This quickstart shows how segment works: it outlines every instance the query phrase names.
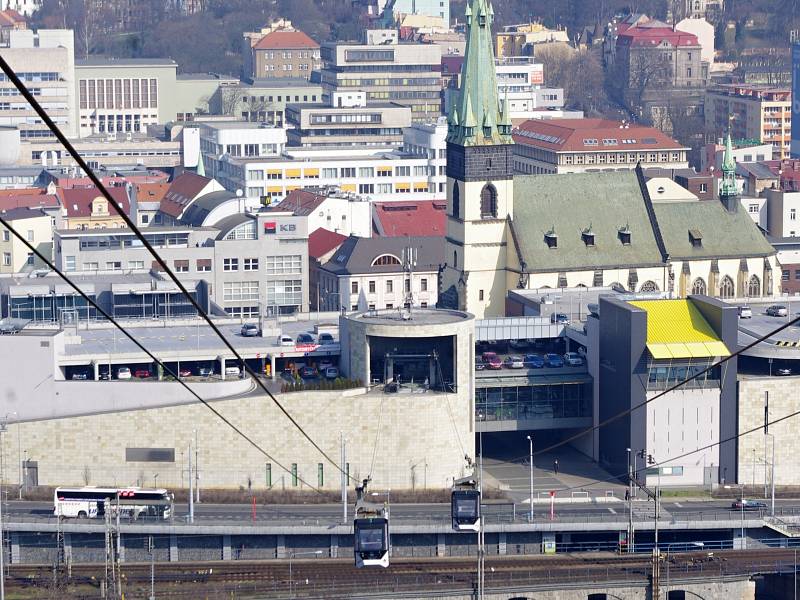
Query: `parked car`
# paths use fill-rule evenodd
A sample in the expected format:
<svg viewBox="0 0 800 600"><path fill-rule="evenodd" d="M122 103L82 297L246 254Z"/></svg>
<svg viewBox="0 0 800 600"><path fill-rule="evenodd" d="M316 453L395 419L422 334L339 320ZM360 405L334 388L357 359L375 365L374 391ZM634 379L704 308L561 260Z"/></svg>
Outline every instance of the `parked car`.
<svg viewBox="0 0 800 600"><path fill-rule="evenodd" d="M775 370L776 374L780 376L788 376L792 375L792 371L790 368L786 367L782 367Z"/></svg>
<svg viewBox="0 0 800 600"><path fill-rule="evenodd" d="M301 377L306 378L313 378L317 376L317 372L315 368L310 366L304 366L300 372Z"/></svg>
<svg viewBox="0 0 800 600"><path fill-rule="evenodd" d="M752 310L749 306L743 305L738 307L738 317L744 319L748 319L752 317Z"/></svg>
<svg viewBox="0 0 800 600"><path fill-rule="evenodd" d="M121 380L126 379L131 379L132 376L130 368L126 367L119 367L116 372L117 379Z"/></svg>
<svg viewBox="0 0 800 600"><path fill-rule="evenodd" d="M545 366L553 368L559 368L564 366L564 362L561 356L557 354L549 353L544 356Z"/></svg>
<svg viewBox="0 0 800 600"><path fill-rule="evenodd" d="M240 334L244 337L255 337L260 336L261 332L257 324L247 323L242 326Z"/></svg>
<svg viewBox="0 0 800 600"><path fill-rule="evenodd" d="M788 317L788 310L786 306L782 305L771 305L766 309L766 313L768 316L781 317Z"/></svg>
<svg viewBox="0 0 800 600"><path fill-rule="evenodd" d="M508 343L510 347L516 350L523 350L527 349L530 345L526 339L520 340L512 340Z"/></svg>
<svg viewBox="0 0 800 600"><path fill-rule="evenodd" d="M80 372L74 372L71 377L72 380L88 380L88 373L84 371Z"/></svg>
<svg viewBox="0 0 800 600"><path fill-rule="evenodd" d="M184 377L188 377L192 376L192 372L191 369L185 368L180 368L178 372L178 376L183 378Z"/></svg>
<svg viewBox="0 0 800 600"><path fill-rule="evenodd" d="M475 365L475 370L477 371L481 371L485 369L485 365L481 358L477 357L476 356Z"/></svg>
<svg viewBox="0 0 800 600"><path fill-rule="evenodd" d="M302 333L297 336L296 341L297 344L314 344L316 340L312 334L306 333Z"/></svg>
<svg viewBox="0 0 800 600"><path fill-rule="evenodd" d="M334 366L329 366L324 371L325 378L330 379L335 379L339 377L339 372L338 368Z"/></svg>
<svg viewBox="0 0 800 600"><path fill-rule="evenodd" d="M551 323L566 324L570 322L569 318L566 314L562 313L553 313L551 316Z"/></svg>
<svg viewBox="0 0 800 600"><path fill-rule="evenodd" d="M731 509L748 511L752 511L766 509L767 505L765 502L746 499L742 500L735 500L731 505Z"/></svg>
<svg viewBox="0 0 800 600"><path fill-rule="evenodd" d="M99 372L99 379L102 380L106 381L110 380L110 375L108 371L108 370L104 371Z"/></svg>
<svg viewBox="0 0 800 600"><path fill-rule="evenodd" d="M225 374L226 376L230 375L239 376L241 372L240 373L240 368L237 366L226 366L225 369Z"/></svg>
<svg viewBox="0 0 800 600"><path fill-rule="evenodd" d="M524 359L524 366L527 368L543 368L545 365L545 361L540 355L536 354L527 354Z"/></svg>
<svg viewBox="0 0 800 600"><path fill-rule="evenodd" d="M211 367L207 366L202 366L198 368L198 375L202 377L208 377L212 375L213 374L213 370Z"/></svg>
<svg viewBox="0 0 800 600"><path fill-rule="evenodd" d="M521 356L512 355L507 357L504 361L503 364L504 367L510 369L520 369L524 368L524 362Z"/></svg>
<svg viewBox="0 0 800 600"><path fill-rule="evenodd" d="M482 359L487 368L493 370L497 370L502 368L502 362L495 352L483 352Z"/></svg>
<svg viewBox="0 0 800 600"><path fill-rule="evenodd" d="M151 373L149 369L143 368L139 368L134 371L133 373L133 377L142 379L149 378L151 377Z"/></svg>
<svg viewBox="0 0 800 600"><path fill-rule="evenodd" d="M328 344L332 344L335 342L334 337L330 332L324 332L319 334L318 343L322 345Z"/></svg>
<svg viewBox="0 0 800 600"><path fill-rule="evenodd" d="M582 356L576 352L566 352L563 357L565 364L569 366L582 366L584 362Z"/></svg>
<svg viewBox="0 0 800 600"><path fill-rule="evenodd" d="M280 346L295 346L295 341L291 336L284 334L280 334L277 339L277 344Z"/></svg>
<svg viewBox="0 0 800 600"><path fill-rule="evenodd" d="M324 372L328 367L334 366L333 363L330 359L322 359L319 363L318 367L320 372Z"/></svg>

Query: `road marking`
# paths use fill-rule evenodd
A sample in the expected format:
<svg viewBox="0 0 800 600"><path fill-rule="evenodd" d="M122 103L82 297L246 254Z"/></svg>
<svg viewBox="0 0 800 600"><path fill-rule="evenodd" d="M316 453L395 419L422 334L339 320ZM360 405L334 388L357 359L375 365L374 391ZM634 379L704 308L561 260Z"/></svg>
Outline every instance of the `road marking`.
<svg viewBox="0 0 800 600"><path fill-rule="evenodd" d="M617 514L617 512L614 508L608 507L607 507L609 511L613 514Z"/></svg>
<svg viewBox="0 0 800 600"><path fill-rule="evenodd" d="M683 507L681 503L677 502L674 503L676 507L681 508Z"/></svg>

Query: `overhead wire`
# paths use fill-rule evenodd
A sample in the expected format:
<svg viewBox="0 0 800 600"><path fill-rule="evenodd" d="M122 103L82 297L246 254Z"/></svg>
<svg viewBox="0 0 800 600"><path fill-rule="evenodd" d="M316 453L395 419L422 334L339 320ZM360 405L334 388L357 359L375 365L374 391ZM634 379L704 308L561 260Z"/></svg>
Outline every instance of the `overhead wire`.
<svg viewBox="0 0 800 600"><path fill-rule="evenodd" d="M135 235L181 292L189 301L200 316L221 340L234 357L238 360L242 367L290 422L319 453L342 474L349 479L355 480L315 441L277 399L234 347L183 284L141 231L137 225L125 212L121 206L76 150L71 143L19 78L2 56L0 56L0 68L43 121L108 202L117 212L126 225Z"/></svg>
<svg viewBox="0 0 800 600"><path fill-rule="evenodd" d="M85 300L134 344L171 376L195 398L200 402L225 424L263 455L287 473L294 476L294 472L273 457L254 440L212 406L188 385L184 379L179 376L149 350L112 316L100 306L74 282L60 270L5 219L2 213L0 213L0 223L6 228L45 264L57 274ZM317 493L322 493L322 491L304 480L298 474L297 479ZM109 379L111 374L109 370Z"/></svg>
<svg viewBox="0 0 800 600"><path fill-rule="evenodd" d="M649 398L633 406L607 418L597 424L593 425L544 448L534 452L534 457L554 450L604 427L638 410L710 372L717 367L724 365L737 356L790 327L800 323L800 315L793 319L757 338L753 341L716 362L712 362L709 366L702 370L677 382L673 385ZM529 455L522 455L509 460L515 462L528 459Z"/></svg>

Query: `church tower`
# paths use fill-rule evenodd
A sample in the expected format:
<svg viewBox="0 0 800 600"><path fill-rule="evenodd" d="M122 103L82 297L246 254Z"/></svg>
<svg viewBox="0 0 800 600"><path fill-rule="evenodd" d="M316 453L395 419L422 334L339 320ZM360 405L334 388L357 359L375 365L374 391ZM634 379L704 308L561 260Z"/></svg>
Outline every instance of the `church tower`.
<svg viewBox="0 0 800 600"><path fill-rule="evenodd" d="M732 141L729 130L727 137L725 150L721 167L722 175L719 191L719 198L721 202L729 212L737 212L740 201L738 189L735 176L736 168L736 164L733 155Z"/></svg>
<svg viewBox="0 0 800 600"><path fill-rule="evenodd" d="M468 0L466 11L467 41L459 91L453 95L448 117L447 154L447 190L448 212L446 265L442 273L442 305L471 312L478 318L505 315L508 221L513 215L513 180L511 123L507 97L501 106L498 95L491 28L493 17L493 10L489 0Z"/></svg>

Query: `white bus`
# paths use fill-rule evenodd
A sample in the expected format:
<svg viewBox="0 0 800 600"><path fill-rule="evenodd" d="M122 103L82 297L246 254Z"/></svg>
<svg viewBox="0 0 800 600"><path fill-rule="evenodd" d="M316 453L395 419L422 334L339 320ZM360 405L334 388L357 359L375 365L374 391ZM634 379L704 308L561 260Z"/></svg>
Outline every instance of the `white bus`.
<svg viewBox="0 0 800 600"><path fill-rule="evenodd" d="M77 488L57 487L54 493L54 515L58 517L87 518L104 518L107 511L114 517L118 509L121 516L137 519L141 517L152 519L169 519L172 513L173 495L165 489L119 488L82 487Z"/></svg>

